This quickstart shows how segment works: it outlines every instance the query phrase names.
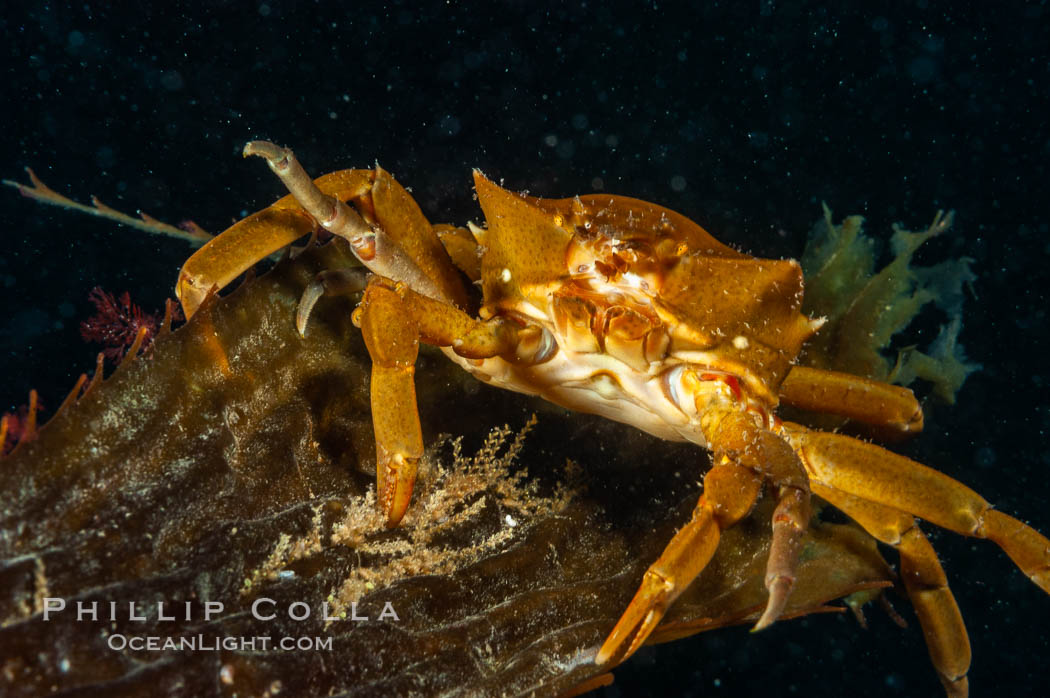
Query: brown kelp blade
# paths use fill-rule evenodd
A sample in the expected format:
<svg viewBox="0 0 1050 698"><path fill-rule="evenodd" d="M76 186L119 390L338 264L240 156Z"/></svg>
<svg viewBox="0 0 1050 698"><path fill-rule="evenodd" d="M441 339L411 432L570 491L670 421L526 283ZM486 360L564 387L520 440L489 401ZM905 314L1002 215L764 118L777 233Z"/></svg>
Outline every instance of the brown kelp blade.
<svg viewBox="0 0 1050 698"><path fill-rule="evenodd" d="M437 354L423 357L417 376L425 438L432 445L440 432L464 437L432 453L403 526L388 532L374 506L367 359L346 298L326 299L315 307L307 340L297 336L294 320L298 299L318 271L352 264L351 252L339 241L287 260L225 298L210 300L182 329L157 337L150 359L128 362L54 418L0 467L0 651L5 661L0 693L16 696L75 690L111 695L324 694L558 694L605 672L589 660L633 594L640 576L691 510L698 492L672 475L685 462L705 469L708 455L695 448L661 443L598 419L565 413L507 393L481 388ZM760 608L769 511L763 508L726 535L714 562L669 616L656 639L668 639L720 623L741 622ZM853 528L814 523L788 613L818 610L827 600L888 581L890 573L869 542ZM531 435L514 436L533 410L542 411ZM159 650L134 649L131 638L158 637ZM302 645L290 652L276 646L284 637ZM603 441L619 446L601 453L594 445ZM77 606L98 612L77 620Z"/></svg>

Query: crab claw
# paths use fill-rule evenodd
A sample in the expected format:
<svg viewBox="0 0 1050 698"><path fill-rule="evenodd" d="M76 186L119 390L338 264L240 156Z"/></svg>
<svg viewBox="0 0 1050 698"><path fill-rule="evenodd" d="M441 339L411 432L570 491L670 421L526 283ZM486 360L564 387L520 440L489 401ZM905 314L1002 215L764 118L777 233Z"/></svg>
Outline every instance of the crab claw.
<svg viewBox="0 0 1050 698"><path fill-rule="evenodd" d="M392 528L398 525L403 517L410 503L417 471L418 458L407 458L400 454L395 454L385 465L381 464L377 467L378 489L380 496L380 504L387 517L387 526Z"/></svg>
<svg viewBox="0 0 1050 698"><path fill-rule="evenodd" d="M704 494L700 498L690 520L678 531L660 556L647 570L632 601L596 655L595 662L600 665L618 656L622 661L641 647L662 619L670 606L704 569L717 549L722 530L735 523L750 510L759 493L763 480L749 468L740 467L724 456L722 462L709 470L704 479Z"/></svg>
<svg viewBox="0 0 1050 698"><path fill-rule="evenodd" d="M609 662L626 644L627 648L623 655L624 659L634 653L641 646L656 627L677 595L676 585L650 569L644 576L641 585L629 606L601 647L595 659L595 663L600 665Z"/></svg>
<svg viewBox="0 0 1050 698"><path fill-rule="evenodd" d="M719 538L719 528L709 501L702 497L691 519L675 536L661 555L646 572L639 588L628 607L596 655L595 662L601 665L620 655L621 661L637 651L659 623L670 606L706 565L716 550Z"/></svg>

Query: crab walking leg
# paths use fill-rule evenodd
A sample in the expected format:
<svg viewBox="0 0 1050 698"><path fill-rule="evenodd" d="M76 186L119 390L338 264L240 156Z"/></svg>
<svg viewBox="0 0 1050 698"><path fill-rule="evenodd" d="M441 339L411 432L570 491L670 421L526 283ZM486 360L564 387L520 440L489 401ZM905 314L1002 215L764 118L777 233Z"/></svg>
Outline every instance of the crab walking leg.
<svg viewBox="0 0 1050 698"><path fill-rule="evenodd" d="M761 631L777 620L782 613L795 581L795 572L801 550L801 539L807 528L810 514L809 491L792 486L781 486L778 490L778 504L774 512L772 522L773 532L766 572L765 583L769 596L765 610L753 628L753 632Z"/></svg>
<svg viewBox="0 0 1050 698"><path fill-rule="evenodd" d="M362 268L327 270L318 273L302 294L297 310L296 319L296 328L301 337L305 337L308 320L316 303L325 295L350 295L361 292L366 288L368 272Z"/></svg>
<svg viewBox="0 0 1050 698"><path fill-rule="evenodd" d="M716 453L726 454L736 462L757 472L778 488L778 504L774 512L772 524L773 532L765 581L769 594L766 608L753 630L759 631L773 623L782 612L795 581L795 570L801 549L801 540L808 526L811 511L809 480L803 465L788 443L775 433L759 426L751 415L727 407L710 407L701 410L701 428L712 450Z"/></svg>
<svg viewBox="0 0 1050 698"><path fill-rule="evenodd" d="M784 430L805 464L811 480L872 502L901 510L939 526L967 536L989 539L998 544L1011 559L1037 586L1050 594L1050 540L1016 519L991 508L987 501L965 485L933 469L877 446L840 435L809 430L797 424L785 423Z"/></svg>
<svg viewBox="0 0 1050 698"><path fill-rule="evenodd" d="M395 292L378 284L372 284L366 289L358 318L366 346L372 361L370 392L371 409L377 450L377 495L380 506L387 515L388 525L393 527L401 520L410 500L419 460L424 450L414 385L415 362L418 354L419 338L418 327L412 314L404 312L401 300Z"/></svg>
<svg viewBox="0 0 1050 698"><path fill-rule="evenodd" d="M703 492L689 522L678 531L661 555L647 570L634 597L598 652L595 661L600 666L620 654L624 660L640 647L655 628L673 602L705 568L717 548L721 531L735 524L750 511L760 491L762 480L753 470L736 465L727 457L709 470L704 479Z"/></svg>
<svg viewBox="0 0 1050 698"><path fill-rule="evenodd" d="M302 209L290 194L270 206L238 222L203 246L188 259L180 272L176 292L187 318L192 316L211 290L220 290L258 262L316 230L316 221ZM346 170L323 176L317 180L315 187L329 195L341 199L350 199L366 195L372 187L372 171Z"/></svg>
<svg viewBox="0 0 1050 698"><path fill-rule="evenodd" d="M656 626L672 602L704 569L717 547L720 533L746 515L757 497L761 483L768 480L778 487L778 502L772 521L773 534L767 564L765 584L769 592L767 606L754 629L762 630L780 617L795 580L795 570L801 548L801 539L808 525L810 491L805 469L789 445L775 434L757 425L752 416L730 407L709 405L698 411L703 415L700 426L713 452L721 457L721 462L705 476L704 493L690 522L677 533L658 560L648 570L637 593L598 653L596 663L604 663L627 647L624 658L637 650ZM730 462L733 470L725 470Z"/></svg>
<svg viewBox="0 0 1050 698"><path fill-rule="evenodd" d="M372 284L386 284L403 300L406 311L414 314L422 341L431 345L449 349L460 357L479 360L499 356L516 365L535 365L547 361L557 349L556 341L547 330L538 325L522 325L500 316L485 320L478 320L455 307L432 299L405 285L377 277Z"/></svg>
<svg viewBox="0 0 1050 698"><path fill-rule="evenodd" d="M376 168L373 195L382 200L375 202L377 216L393 218L388 230L382 225L370 225L355 211L342 201L323 192L317 187L290 150L265 141L252 141L244 147L244 156L256 155L264 158L270 168L281 180L298 203L325 229L349 242L355 255L372 272L407 284L420 293L434 299L448 302L465 303L465 292L461 292L455 270L432 228L425 220L412 199L385 171Z"/></svg>
<svg viewBox="0 0 1050 698"><path fill-rule="evenodd" d="M971 659L971 650L965 624L942 567L932 546L918 526L914 517L896 509L871 502L816 482L811 482L813 492L826 500L859 524L871 535L882 542L897 548L901 562L901 578L923 629L930 658L949 697L965 696L969 693L967 675Z"/></svg>
<svg viewBox="0 0 1050 698"><path fill-rule="evenodd" d="M923 412L910 389L843 373L806 367L797 365L792 367L779 389L779 396L784 403L809 411L835 414L869 424L892 427L904 432L917 432L923 429Z"/></svg>
<svg viewBox="0 0 1050 698"><path fill-rule="evenodd" d="M395 526L404 515L410 501L419 459L424 453L414 383L414 370L420 341L436 346L450 347L461 356L480 359L496 356L541 358L543 343L528 341L535 336L529 328L519 329L502 320L478 321L453 306L433 300L400 283L374 275L366 289L355 320L359 324L368 351L373 363L371 379L371 405L377 452L377 494L389 526ZM529 347L540 347L534 354L528 355Z"/></svg>

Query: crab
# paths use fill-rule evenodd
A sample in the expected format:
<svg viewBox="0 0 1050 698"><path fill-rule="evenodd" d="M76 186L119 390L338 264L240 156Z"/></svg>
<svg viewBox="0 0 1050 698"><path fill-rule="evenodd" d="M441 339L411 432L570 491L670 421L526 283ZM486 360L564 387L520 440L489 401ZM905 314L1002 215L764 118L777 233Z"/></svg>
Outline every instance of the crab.
<svg viewBox="0 0 1050 698"><path fill-rule="evenodd" d="M838 508L876 539L899 550L902 582L923 627L932 661L949 695L966 695L970 652L966 629L936 554L916 522L916 517L963 535L992 540L1042 589L1050 594L1050 541L1035 530L994 508L972 490L942 473L870 443L780 420L775 412L782 403L904 432L921 431L924 414L910 390L857 376L796 365L800 349L823 322L802 314L803 274L797 261L754 258L720 243L692 220L656 204L602 193L551 201L506 191L475 169L474 182L488 228L431 225L409 193L384 169L337 171L312 181L290 150L258 140L245 145L244 155L262 156L291 194L231 227L192 255L180 272L176 291L188 319L209 296L269 255L322 228L347 241L364 268L324 271L305 290L295 320L304 338L312 309L325 295L364 293L353 316L372 360L371 389L378 501L390 526L397 526L409 505L423 444L414 386L414 367L420 342L439 347L452 360L488 384L541 397L573 410L597 414L668 440L690 442L713 452L696 510L643 576L636 594L593 658L601 666L624 660L644 643L675 600L703 570L718 546L720 533L746 516L766 488L776 497L765 583L769 599L754 629L766 628L780 616L790 593L814 494ZM481 300L475 300L463 277L480 286Z"/></svg>

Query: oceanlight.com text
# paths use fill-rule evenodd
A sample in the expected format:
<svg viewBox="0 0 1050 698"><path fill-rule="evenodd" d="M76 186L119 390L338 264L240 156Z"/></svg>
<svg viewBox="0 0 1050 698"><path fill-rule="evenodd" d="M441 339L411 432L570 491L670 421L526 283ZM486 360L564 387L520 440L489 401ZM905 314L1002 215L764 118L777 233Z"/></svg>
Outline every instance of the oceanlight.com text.
<svg viewBox="0 0 1050 698"><path fill-rule="evenodd" d="M137 652L146 651L236 651L263 652L275 650L286 651L331 651L333 638L302 636L298 637L284 636L275 639L269 636L235 637L198 634L193 636L171 637L112 634L107 639L107 644L110 649L116 651L132 650Z"/></svg>

